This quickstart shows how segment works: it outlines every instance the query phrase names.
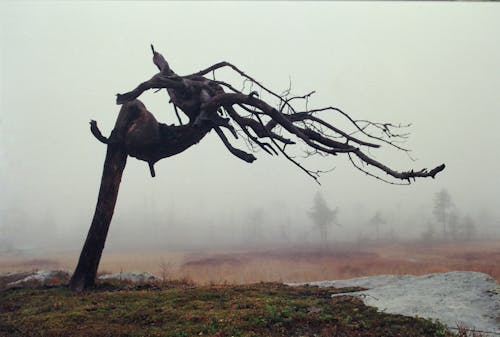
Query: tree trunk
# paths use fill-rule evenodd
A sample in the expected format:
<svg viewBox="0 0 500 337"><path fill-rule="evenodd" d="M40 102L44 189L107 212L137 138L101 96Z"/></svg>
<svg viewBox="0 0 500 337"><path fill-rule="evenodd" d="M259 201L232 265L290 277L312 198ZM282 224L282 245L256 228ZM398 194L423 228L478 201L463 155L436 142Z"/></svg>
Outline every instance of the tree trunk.
<svg viewBox="0 0 500 337"><path fill-rule="evenodd" d="M78 291L82 291L87 288L95 285L96 276L98 267L104 246L111 220L113 215L123 171L126 164L127 156L123 142L111 142L107 146L107 151L103 171L97 204L91 226L90 228L75 271L70 281L69 285L72 290Z"/></svg>
<svg viewBox="0 0 500 337"><path fill-rule="evenodd" d="M158 123L154 117L139 100L134 100L123 105L118 116L113 130L109 138L104 137L99 130L95 121L90 122L92 134L102 143L107 144L107 150L95 213L75 271L70 281L69 285L72 290L81 291L95 285L96 275L110 224L113 215L123 171L126 164L127 156L135 157L148 163L152 176L154 176L153 164L161 159L180 153L198 142L210 131L210 127L194 127L190 125L174 126ZM155 128L150 126L152 121L157 127L157 139L153 137Z"/></svg>

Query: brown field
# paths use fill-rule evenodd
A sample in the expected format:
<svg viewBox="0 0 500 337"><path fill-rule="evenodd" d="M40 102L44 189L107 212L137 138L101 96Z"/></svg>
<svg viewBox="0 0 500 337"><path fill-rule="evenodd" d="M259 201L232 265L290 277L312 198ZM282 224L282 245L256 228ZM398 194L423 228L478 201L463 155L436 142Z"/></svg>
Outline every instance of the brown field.
<svg viewBox="0 0 500 337"><path fill-rule="evenodd" d="M217 251L213 250L173 252L163 250L127 252L128 253L105 251L100 268L100 272L141 271L149 271L165 279L188 279L200 284L221 283L242 284L263 281L296 282L331 279L341 279L380 274L411 274L418 275L456 270L479 271L490 275L500 282L500 241L479 241L475 242L445 243L426 245L412 243L384 245L374 245L358 247L341 245L325 249L307 247L283 248L262 248L251 250L235 250ZM73 269L79 252L65 252L28 258L24 257L0 256L0 272L23 271L38 269Z"/></svg>

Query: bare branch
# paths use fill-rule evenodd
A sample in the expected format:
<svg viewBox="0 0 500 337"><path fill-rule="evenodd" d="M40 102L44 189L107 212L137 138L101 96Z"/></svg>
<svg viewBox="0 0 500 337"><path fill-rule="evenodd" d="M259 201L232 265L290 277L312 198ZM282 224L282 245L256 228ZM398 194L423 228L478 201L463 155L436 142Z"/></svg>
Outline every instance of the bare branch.
<svg viewBox="0 0 500 337"><path fill-rule="evenodd" d="M347 153L352 164L358 169L371 176L389 183L393 183L369 171L367 167L373 167L396 179L410 182L412 178L434 177L445 168L444 164L429 171L425 170L416 171L412 170L399 172L365 154L360 148L380 148L382 143L409 154L409 150L398 145L408 137L409 133L399 131L411 125L373 122L366 120L356 120L340 109L332 106L315 109L308 109L309 100L314 91L304 95L297 95L290 97L291 86L281 95L271 90L229 62L220 62L198 72L185 76L179 76L171 69L164 57L151 46L153 54L153 61L160 71L149 80L142 83L132 91L117 96L117 103L121 104L134 99L147 90L166 88L180 124L181 122L177 109L181 110L189 117L190 121L183 130L183 137L189 134L188 129L193 128L200 130L192 135L199 140L209 131L214 129L225 145L232 154L248 162L256 160L253 155L233 147L220 127L228 128L236 138L241 134L252 152L259 148L271 155L281 153L291 162L317 181L321 171L314 171L307 169L286 152L286 146L297 143L292 138L300 139L305 145L304 152L306 158L313 155L329 156ZM251 91L254 85L260 90L278 99L277 109L258 96L257 91L246 94L235 88L232 84L219 80L215 80L215 71L224 67L228 67L240 75L244 80L243 90L248 90L247 82ZM346 118L354 130L343 130L318 115L328 111L334 111ZM171 154L165 145L173 140L169 137L168 142L164 139L153 157L158 160ZM239 129L235 129L226 118L219 116L225 112ZM305 102L305 110L295 108L296 102ZM249 114L242 114L234 108L239 107ZM354 155L365 167L359 165L353 160ZM214 79L202 77L211 72ZM186 147L192 143L184 138ZM270 143L264 142L262 138L268 138ZM370 139L364 141L363 136ZM353 136L357 133L362 136Z"/></svg>
<svg viewBox="0 0 500 337"><path fill-rule="evenodd" d="M262 149L268 153L268 154L273 155L273 153L277 155L278 154L274 148L269 144L265 142L261 142L257 137L255 137L248 131L247 126L249 126L244 123L244 118L238 115L238 114L234 109L232 106L224 106L224 108L229 115L232 116L233 120L240 126L242 130L252 142L256 144Z"/></svg>
<svg viewBox="0 0 500 337"><path fill-rule="evenodd" d="M91 120L90 123L90 128L91 132L97 140L101 142L101 143L108 144L108 138L107 138L104 136L102 134L97 125L97 123L95 120Z"/></svg>
<svg viewBox="0 0 500 337"><path fill-rule="evenodd" d="M186 87L180 78L171 78L166 76L161 73L158 73L149 80L142 83L137 87L133 90L124 94L117 94L116 103L121 104L133 100L137 98L145 91L151 89L171 88L182 91L182 90L186 90Z"/></svg>
<svg viewBox="0 0 500 337"><path fill-rule="evenodd" d="M382 123L371 123L362 127L357 122L363 122L363 120L357 121L353 119L346 113L340 109L332 106L327 107L314 109L307 111L311 114L330 110L335 111L339 113L345 117L356 129L364 135L372 139L380 141L400 150L405 151L410 151L397 145L392 141L379 137L373 135L365 131L366 127L371 124L384 124Z"/></svg>
<svg viewBox="0 0 500 337"><path fill-rule="evenodd" d="M285 100L279 109L280 112L282 113L285 106L289 105L289 104L292 100L301 99L306 99L306 100L312 95L316 92L315 91L311 91L310 93L300 96L295 96Z"/></svg>
<svg viewBox="0 0 500 337"><path fill-rule="evenodd" d="M231 118L235 121L241 126L245 126L251 128L255 133L258 137L263 138L268 137L289 145L296 144L293 141L273 132L268 128L257 121L250 118L244 117L237 114L235 110L230 108L229 109L230 105L224 105L225 108ZM240 106L245 109L244 105L238 105Z"/></svg>
<svg viewBox="0 0 500 337"><path fill-rule="evenodd" d="M318 178L319 177L318 173L314 172L311 171L305 168L305 167L295 160L285 152L285 148L286 144L284 144L283 148L280 147L272 137L271 140L275 146L276 146L286 159L293 163L293 164L299 168L312 178L320 185ZM259 116L257 114L257 118L259 119L260 124L264 127L263 123Z"/></svg>
<svg viewBox="0 0 500 337"><path fill-rule="evenodd" d="M294 108L288 103L287 104L286 100L282 97L288 94L289 90L282 95L280 95L269 89L259 82L252 77L248 75L237 67L228 62L224 61L216 64L203 70L188 76L199 75L203 75L205 74L223 67L229 67L243 77L249 80L254 83L267 93L273 96L278 99L286 105L288 106L295 112Z"/></svg>
<svg viewBox="0 0 500 337"><path fill-rule="evenodd" d="M419 171L413 171L413 170L402 172L395 171L370 157L369 157L359 150L354 152L355 155L364 162L369 165L372 165L376 167L391 176L398 179L411 181L409 180L413 177L414 181L416 177L430 177L435 178L436 174L444 170L446 164L442 164L432 169L431 171L427 171L427 169L423 169Z"/></svg>
<svg viewBox="0 0 500 337"><path fill-rule="evenodd" d="M161 54L155 51L154 47L151 43L151 47L153 54L153 63L157 66L160 71L165 71L170 70L169 64Z"/></svg>
<svg viewBox="0 0 500 337"><path fill-rule="evenodd" d="M355 162L352 157L350 153L348 153L348 157L350 161L355 168L369 176L388 184L397 185L410 185L410 182L403 183L395 182L390 181L382 178L366 170L357 164Z"/></svg>
<svg viewBox="0 0 500 337"><path fill-rule="evenodd" d="M256 158L256 157L239 149L234 148L230 143L227 138L224 134L220 127L214 127L215 131L226 147L232 154L246 162L251 163L258 158Z"/></svg>

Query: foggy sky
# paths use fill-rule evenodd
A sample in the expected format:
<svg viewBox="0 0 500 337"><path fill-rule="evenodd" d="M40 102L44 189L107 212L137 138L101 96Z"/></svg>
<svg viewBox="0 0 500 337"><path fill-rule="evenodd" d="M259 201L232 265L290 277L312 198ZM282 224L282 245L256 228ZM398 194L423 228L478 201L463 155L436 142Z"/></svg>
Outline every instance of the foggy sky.
<svg viewBox="0 0 500 337"><path fill-rule="evenodd" d="M147 164L129 157L122 181L108 242L141 242L141 233L152 232L154 237L168 239L172 242L215 240L218 236L245 235L243 227L253 210L263 209L267 215L265 225L278 235L282 222L306 233L311 224L304 212L311 207L314 194L319 190L331 206L340 208L338 235L354 237L368 217L379 208L397 219L396 231L420 233L432 217L432 200L436 192L446 187L462 214L485 214L497 224L500 214L497 206L500 199L500 132L500 71L500 6L491 3L313 2L0 2L1 39L0 52L0 212L4 235L15 235L17 223L24 226L26 245L36 245L54 233L56 247L68 237L78 250L84 239L94 211L106 148L90 135L88 121L94 118L105 135L112 129L119 107L115 103L115 94L126 92L156 73L149 46L152 42L179 75L195 72L219 61L228 60L279 93L291 84L295 95L317 90L308 104L315 107L335 105L359 119L411 123L411 136L406 145L418 161L412 162L406 155L384 146L370 154L398 170L431 168L444 162L448 167L435 179L418 180L410 186L391 186L361 174L343 156L302 161L308 168L336 169L320 178L321 186L284 159L259 152L253 165L232 157L217 137L210 133L201 143L174 157L164 159L156 165L157 178L150 178ZM139 97L159 121L172 123L176 120L165 93L148 92ZM241 87L241 80L225 70L216 76ZM206 237L207 228L214 228L214 237ZM498 232L491 224L486 231Z"/></svg>

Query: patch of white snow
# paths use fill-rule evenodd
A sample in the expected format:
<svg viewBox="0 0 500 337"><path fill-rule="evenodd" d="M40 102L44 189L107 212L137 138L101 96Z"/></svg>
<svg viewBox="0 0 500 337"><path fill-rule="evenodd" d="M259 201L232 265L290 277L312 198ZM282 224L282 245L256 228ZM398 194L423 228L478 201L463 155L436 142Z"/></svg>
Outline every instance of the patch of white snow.
<svg viewBox="0 0 500 337"><path fill-rule="evenodd" d="M374 306L385 312L433 319L437 320L451 328L457 327L457 323L461 323L470 328L500 334L500 286L493 278L486 274L475 272L458 272L438 273L421 276L401 275L384 275L356 278L348 280L310 282L306 284L323 287L330 286L339 288L356 286L365 288L369 290L351 293L337 294L333 296L345 295L359 296L366 305ZM301 285L296 283L291 285Z"/></svg>

